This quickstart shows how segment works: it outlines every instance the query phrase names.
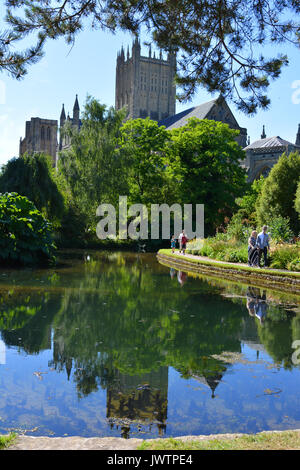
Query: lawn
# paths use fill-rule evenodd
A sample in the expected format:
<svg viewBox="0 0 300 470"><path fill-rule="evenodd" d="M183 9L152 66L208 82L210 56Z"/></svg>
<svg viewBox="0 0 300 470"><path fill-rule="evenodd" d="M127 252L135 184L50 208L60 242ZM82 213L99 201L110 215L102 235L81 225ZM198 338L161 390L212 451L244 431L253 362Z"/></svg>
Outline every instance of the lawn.
<svg viewBox="0 0 300 470"><path fill-rule="evenodd" d="M211 439L187 440L170 438L144 441L138 448L138 450L300 450L300 431L284 431L280 432L264 432L253 435L246 435L238 437L223 437Z"/></svg>

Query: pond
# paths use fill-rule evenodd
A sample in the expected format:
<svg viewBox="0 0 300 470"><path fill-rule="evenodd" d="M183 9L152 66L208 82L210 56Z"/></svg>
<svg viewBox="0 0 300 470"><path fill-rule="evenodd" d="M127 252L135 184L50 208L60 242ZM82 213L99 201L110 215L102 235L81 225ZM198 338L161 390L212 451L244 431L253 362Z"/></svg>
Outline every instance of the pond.
<svg viewBox="0 0 300 470"><path fill-rule="evenodd" d="M0 270L0 434L15 431L37 436L114 436L147 438L232 432L243 433L300 428L300 358L294 342L300 339L300 298L255 287L179 272L159 264L154 254L77 252L66 254L58 267L50 270Z"/></svg>

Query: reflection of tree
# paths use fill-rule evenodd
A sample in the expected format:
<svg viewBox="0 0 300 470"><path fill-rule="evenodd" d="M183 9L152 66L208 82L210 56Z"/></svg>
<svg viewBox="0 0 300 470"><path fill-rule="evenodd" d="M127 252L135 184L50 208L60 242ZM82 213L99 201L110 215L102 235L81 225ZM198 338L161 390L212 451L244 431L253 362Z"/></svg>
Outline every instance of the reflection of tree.
<svg viewBox="0 0 300 470"><path fill-rule="evenodd" d="M53 297L42 291L35 292L21 291L9 292L1 294L0 315L0 329L2 332L2 337L7 346L12 345L16 345L28 353L37 353L44 349L50 349L51 345L51 332L50 323L52 318L56 313L59 307L59 301L56 296Z"/></svg>
<svg viewBox="0 0 300 470"><path fill-rule="evenodd" d="M189 282L181 289L175 278L171 278L165 268L156 264L151 270L152 258L133 254L125 256L116 253L87 260L84 264L76 263L68 274L60 273L60 279L55 274L47 279L51 287L47 295L47 288L36 292L24 289L20 294L2 298L0 322L2 337L7 344L23 347L25 351L34 352L50 347L51 331L52 327L53 359L49 365L60 371L65 371L75 382L79 397L84 397L101 388L107 390L107 416L111 423L122 427L124 436L129 435L132 420L155 422L163 432L167 415L167 367L172 366L185 378L192 378L210 387L213 398L217 386L230 364L214 357L226 351L241 352L241 338L247 336L250 322L251 336L258 335L271 357L277 362L283 362L286 367L291 367L290 360L292 339L299 339L299 321L286 315L285 310L272 304L266 299L268 310L265 320L261 326L258 320L249 316L245 307L245 295L229 297L219 295L223 291L215 280L213 288L207 281Z"/></svg>

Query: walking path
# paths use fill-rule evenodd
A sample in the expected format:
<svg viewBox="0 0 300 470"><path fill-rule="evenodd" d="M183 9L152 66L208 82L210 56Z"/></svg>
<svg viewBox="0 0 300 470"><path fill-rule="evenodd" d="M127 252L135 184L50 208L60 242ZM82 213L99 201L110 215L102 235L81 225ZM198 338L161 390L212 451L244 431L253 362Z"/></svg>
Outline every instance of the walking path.
<svg viewBox="0 0 300 470"><path fill-rule="evenodd" d="M207 262L215 263L221 265L230 265L237 268L241 267L245 267L249 268L249 267L247 263L237 263L218 260L202 256L190 254L190 253L184 255L178 251L174 251L176 252L174 254L179 256L183 258L184 259L192 259ZM268 271L272 271L275 273L282 273L291 274L295 273L300 275L300 271L290 271L286 269L281 269L266 267L267 268L259 268L254 266L250 268L258 272L262 269L267 269ZM172 256L172 253L170 253L170 256Z"/></svg>

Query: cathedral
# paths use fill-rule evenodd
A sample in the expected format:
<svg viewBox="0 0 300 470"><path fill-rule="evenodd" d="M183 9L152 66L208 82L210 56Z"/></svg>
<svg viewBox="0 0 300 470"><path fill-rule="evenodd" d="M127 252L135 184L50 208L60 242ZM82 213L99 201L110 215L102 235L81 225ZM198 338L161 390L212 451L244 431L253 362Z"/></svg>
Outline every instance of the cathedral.
<svg viewBox="0 0 300 470"><path fill-rule="evenodd" d="M116 74L115 108L118 110L126 106L128 114L128 119L143 118L149 117L153 120L159 121L175 114L176 92L174 81L176 70L176 59L175 54L169 53L166 60L163 59L161 51L157 59L154 51L153 56L150 48L148 57L141 55L141 47L137 38L132 46L132 50L131 57L128 48L126 58L123 47L117 57Z"/></svg>
<svg viewBox="0 0 300 470"><path fill-rule="evenodd" d="M171 130L185 125L190 117L214 120L228 124L230 128L238 130L239 134L236 139L240 146L245 150L246 158L242 165L246 169L249 183L262 175L266 176L283 152L289 153L296 150L300 151L300 124L294 145L278 136L267 138L264 127L261 139L251 144L245 128L240 127L226 101L222 96L176 114L176 88L174 82L176 70L176 53L169 53L165 59L161 52L156 56L149 46L148 56L142 55L140 42L137 38L132 44L131 53L128 46L126 54L123 47L117 54L116 67L115 92L115 106L117 110L127 107L127 119L144 118L148 117ZM25 139L20 138L19 156L25 153L44 152L51 156L53 160L53 166L57 165L59 153L70 146L70 138L61 131L67 123L79 130L81 126L79 101L76 94L72 116L66 114L64 104L62 108L59 121L40 118L36 117L26 122L25 133Z"/></svg>

